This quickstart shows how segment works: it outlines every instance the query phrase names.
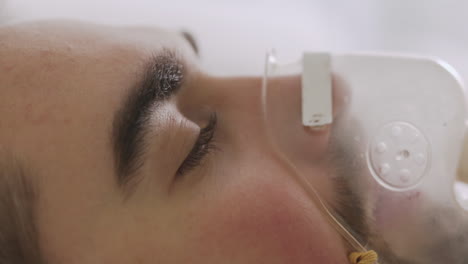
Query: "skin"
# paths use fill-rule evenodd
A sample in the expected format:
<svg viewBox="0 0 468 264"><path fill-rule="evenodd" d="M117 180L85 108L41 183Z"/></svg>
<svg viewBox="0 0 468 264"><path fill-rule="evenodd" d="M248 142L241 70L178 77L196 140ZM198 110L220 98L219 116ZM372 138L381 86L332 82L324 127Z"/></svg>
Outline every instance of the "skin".
<svg viewBox="0 0 468 264"><path fill-rule="evenodd" d="M0 129L0 145L25 161L34 173L30 175L40 192L37 214L41 249L46 260L53 264L132 263L347 263L347 250L341 238L322 214L319 207L310 198L275 151L267 137L268 129L264 127L261 103L261 78L223 78L211 76L198 70L196 56L187 41L179 34L155 28L132 27L120 28L60 21L13 25L0 28ZM142 170L142 180L128 200L116 183L113 151L111 142L112 118L142 72L145 60L165 48L174 49L185 60L188 70L187 79L181 91L152 116L153 128L149 136L148 155ZM272 80L270 98L275 106L271 121L281 132L280 145L287 145L299 165L309 172L311 182L321 190L327 200L332 201L335 197L331 180L325 177L325 164L308 162L302 157L307 156L319 161L328 139L328 130L310 131L300 126L300 89L298 77ZM208 120L208 112L217 112L218 122L215 137L216 150L209 154L200 165L181 178L175 177L175 172L193 146L199 130Z"/></svg>

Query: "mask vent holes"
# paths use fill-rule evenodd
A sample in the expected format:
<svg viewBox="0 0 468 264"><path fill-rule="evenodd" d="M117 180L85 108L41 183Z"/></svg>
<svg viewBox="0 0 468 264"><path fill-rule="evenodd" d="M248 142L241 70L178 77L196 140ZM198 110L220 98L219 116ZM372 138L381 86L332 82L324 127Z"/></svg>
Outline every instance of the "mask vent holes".
<svg viewBox="0 0 468 264"><path fill-rule="evenodd" d="M426 170L429 164L430 154L429 144L423 133L412 124L405 122L390 122L375 131L376 133L368 146L368 159L370 171L376 180L382 185L388 189L398 191L405 191L415 187L422 179L426 175Z"/></svg>
<svg viewBox="0 0 468 264"><path fill-rule="evenodd" d="M409 158L410 158L410 152L408 150L404 149L402 150L397 153L396 160L401 161L401 160L405 160Z"/></svg>

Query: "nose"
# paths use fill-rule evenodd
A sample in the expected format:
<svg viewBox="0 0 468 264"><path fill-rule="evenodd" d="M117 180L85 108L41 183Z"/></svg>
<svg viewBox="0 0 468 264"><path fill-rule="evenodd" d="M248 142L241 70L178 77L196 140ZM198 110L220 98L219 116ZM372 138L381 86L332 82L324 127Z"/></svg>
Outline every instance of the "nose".
<svg viewBox="0 0 468 264"><path fill-rule="evenodd" d="M223 128L224 133L231 138L236 138L245 145L249 145L262 143L272 145L291 156L292 159L316 158L323 156L329 136L329 128L318 130L312 130L302 125L301 112L301 76L291 76L268 79L266 90L262 91L262 77L244 77L222 78L206 76L202 76L193 81L189 89L190 93L185 95L188 105L192 105L191 110L185 111L194 117L194 113L207 112L217 112L219 121Z"/></svg>
<svg viewBox="0 0 468 264"><path fill-rule="evenodd" d="M264 133L262 102L261 91L262 79L259 77L215 77L202 75L198 77L191 82L186 94L183 96L185 101L185 111L190 118L197 120L203 118L206 120L207 113L216 112L218 117L218 128L225 136L242 141L243 138L257 138L257 135ZM198 116L194 115L198 112Z"/></svg>

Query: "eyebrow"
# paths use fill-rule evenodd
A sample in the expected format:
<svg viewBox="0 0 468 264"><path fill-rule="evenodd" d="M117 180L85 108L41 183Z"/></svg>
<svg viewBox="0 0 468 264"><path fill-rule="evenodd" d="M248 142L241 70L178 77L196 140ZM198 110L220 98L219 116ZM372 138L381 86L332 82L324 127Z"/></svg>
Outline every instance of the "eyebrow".
<svg viewBox="0 0 468 264"><path fill-rule="evenodd" d="M120 109L116 111L113 122L112 137L115 160L116 175L118 186L128 193L131 192L139 180L138 173L144 162L143 156L145 147L144 144L145 136L149 129L151 116L164 101L166 101L178 91L182 85L184 77L184 65L173 50L164 50L150 57L144 65L143 72L139 80L129 92L124 100L123 104Z"/></svg>

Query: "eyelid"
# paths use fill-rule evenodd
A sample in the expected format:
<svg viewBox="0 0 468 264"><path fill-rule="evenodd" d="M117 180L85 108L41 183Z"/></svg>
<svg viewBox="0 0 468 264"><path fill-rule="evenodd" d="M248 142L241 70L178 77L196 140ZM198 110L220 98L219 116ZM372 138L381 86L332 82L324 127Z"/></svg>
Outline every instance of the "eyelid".
<svg viewBox="0 0 468 264"><path fill-rule="evenodd" d="M116 181L118 185L124 192L126 196L130 196L134 191L141 179L139 171L144 164L145 146L144 144L152 114L158 111L163 102L168 100L180 90L185 81L186 67L183 60L178 57L176 51L165 49L150 57L143 67L141 76L139 79L129 91L119 109L117 109L112 122L112 138L116 171Z"/></svg>
<svg viewBox="0 0 468 264"><path fill-rule="evenodd" d="M206 127L202 128L200 131L196 141L187 156L181 164L176 173L176 177L182 177L191 170L195 168L201 164L203 160L215 147L213 140L216 129L217 121L217 116L214 112L210 117L210 119Z"/></svg>

